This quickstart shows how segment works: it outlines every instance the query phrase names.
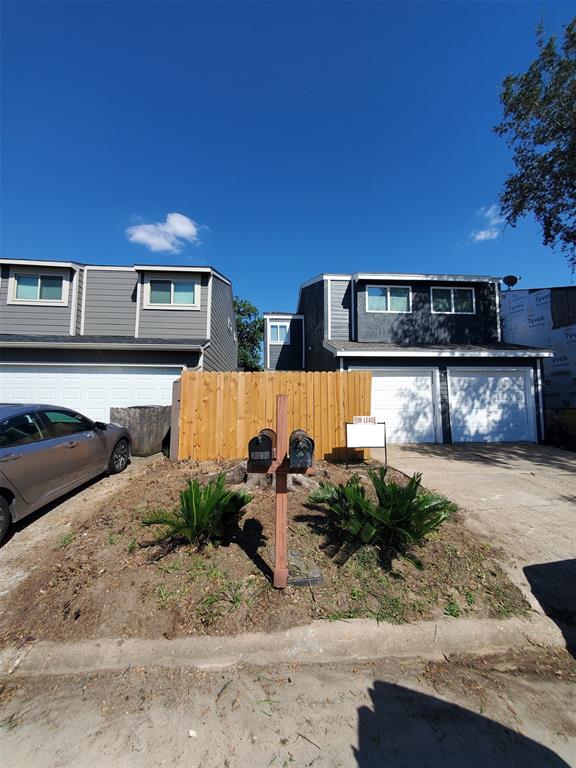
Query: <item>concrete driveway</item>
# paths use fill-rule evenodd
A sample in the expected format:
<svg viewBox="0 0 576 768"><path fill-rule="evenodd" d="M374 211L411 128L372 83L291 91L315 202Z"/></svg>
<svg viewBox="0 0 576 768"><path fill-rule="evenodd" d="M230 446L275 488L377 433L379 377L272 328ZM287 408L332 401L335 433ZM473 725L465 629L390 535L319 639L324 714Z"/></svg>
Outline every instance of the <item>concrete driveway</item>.
<svg viewBox="0 0 576 768"><path fill-rule="evenodd" d="M527 444L463 445L392 445L388 451L389 464L407 474L422 472L424 485L441 493L457 503L465 513L465 522L471 529L490 540L492 545L504 549L503 564L513 581L520 586L535 609L541 611L543 604L551 616L551 610L576 617L576 454L547 446ZM373 450L373 457L383 460L383 451Z"/></svg>

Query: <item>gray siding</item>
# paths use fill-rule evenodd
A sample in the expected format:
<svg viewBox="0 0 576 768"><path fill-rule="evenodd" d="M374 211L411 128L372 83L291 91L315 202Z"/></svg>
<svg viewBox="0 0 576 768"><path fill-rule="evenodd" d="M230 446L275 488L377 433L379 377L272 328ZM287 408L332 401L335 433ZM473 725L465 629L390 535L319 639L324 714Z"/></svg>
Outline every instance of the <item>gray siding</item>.
<svg viewBox="0 0 576 768"><path fill-rule="evenodd" d="M140 304L139 337L158 338L206 338L208 292L207 288L209 276L206 272L197 275L201 281L200 310L171 310L147 309L143 308L144 292L142 285ZM179 273L175 269L175 273L149 273L158 279L168 279L172 277L182 277L183 273ZM186 277L190 273L184 273Z"/></svg>
<svg viewBox="0 0 576 768"><path fill-rule="evenodd" d="M52 335L69 335L71 306L73 298L72 283L71 278L74 271L70 269L66 271L70 277L70 286L67 306L17 305L7 303L10 267L5 264L2 268L2 278L0 282L0 328L2 333ZM14 271L21 273L36 273L40 271L44 274L62 274L62 270L48 267L37 268L26 266L18 267L14 266Z"/></svg>
<svg viewBox="0 0 576 768"><path fill-rule="evenodd" d="M498 342L498 324L495 287L493 283L437 283L421 282L412 284L412 313L366 313L366 281L357 283L356 301L358 321L358 341L381 341L405 344L441 344L445 343L466 344L489 344ZM475 289L476 313L467 315L433 314L431 310L430 289L432 287L470 287ZM383 285L395 285L394 281L377 281ZM406 282L398 281L397 285L406 285Z"/></svg>
<svg viewBox="0 0 576 768"><path fill-rule="evenodd" d="M268 352L265 362L267 370L281 371L296 370L303 370L302 362L303 330L303 322L301 318L292 318L290 322L289 331L290 344L270 344L267 335L268 326L265 323L265 348Z"/></svg>
<svg viewBox="0 0 576 768"><path fill-rule="evenodd" d="M301 291L298 314L304 314L305 342L306 346L305 355L305 369L309 371L336 370L339 365L339 361L323 347L323 342L327 335L327 284L325 280L321 280L304 287Z"/></svg>
<svg viewBox="0 0 576 768"><path fill-rule="evenodd" d="M333 340L351 340L350 316L351 300L351 284L349 280L332 280L330 283L331 307L331 329L330 338Z"/></svg>
<svg viewBox="0 0 576 768"><path fill-rule="evenodd" d="M212 290L211 313L210 346L205 350L203 364L204 370L211 371L237 370L238 360L238 349L236 323L231 286L214 275L212 279Z"/></svg>
<svg viewBox="0 0 576 768"><path fill-rule="evenodd" d="M86 292L84 328L84 335L129 336L134 336L136 315L136 296L137 274L133 271L108 270L88 269L86 273L84 288Z"/></svg>
<svg viewBox="0 0 576 768"><path fill-rule="evenodd" d="M78 290L77 299L76 316L75 333L79 335L81 331L82 301L84 288L84 278L85 272L84 268L78 269Z"/></svg>

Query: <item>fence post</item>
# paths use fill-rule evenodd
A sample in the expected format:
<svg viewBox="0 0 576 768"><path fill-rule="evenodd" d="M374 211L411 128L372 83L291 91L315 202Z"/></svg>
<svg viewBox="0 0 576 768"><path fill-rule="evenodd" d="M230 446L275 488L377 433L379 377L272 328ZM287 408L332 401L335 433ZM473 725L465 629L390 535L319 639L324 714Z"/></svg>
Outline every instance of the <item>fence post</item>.
<svg viewBox="0 0 576 768"><path fill-rule="evenodd" d="M179 458L179 435L180 413L181 391L181 377L173 382L172 393L171 421L170 436L170 459L176 462Z"/></svg>

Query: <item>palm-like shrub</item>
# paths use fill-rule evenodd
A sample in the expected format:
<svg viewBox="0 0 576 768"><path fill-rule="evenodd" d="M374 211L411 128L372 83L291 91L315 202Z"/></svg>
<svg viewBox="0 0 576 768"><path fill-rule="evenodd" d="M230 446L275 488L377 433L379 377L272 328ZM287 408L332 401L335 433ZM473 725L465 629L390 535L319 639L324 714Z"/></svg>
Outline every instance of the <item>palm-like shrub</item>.
<svg viewBox="0 0 576 768"><path fill-rule="evenodd" d="M227 530L237 523L242 514L243 507L251 501L252 496L244 492L227 490L225 486L225 477L221 474L215 479L204 485L195 479L189 480L186 488L180 492L180 504L178 509L171 511L158 510L144 518L142 524L146 526L160 526L158 541L183 539L189 543L200 545L212 539L220 539L224 537Z"/></svg>
<svg viewBox="0 0 576 768"><path fill-rule="evenodd" d="M369 498L358 476L354 475L344 484L335 485L327 482L321 482L319 488L310 493L309 502L326 505L332 514L332 524L349 540L353 540L360 544L373 544L388 552L407 555L410 546L421 544L427 536L444 522L453 506L448 500L421 488L421 474L415 474L405 486L386 480L386 467L368 473L376 494L376 501ZM419 562L411 557L412 562Z"/></svg>

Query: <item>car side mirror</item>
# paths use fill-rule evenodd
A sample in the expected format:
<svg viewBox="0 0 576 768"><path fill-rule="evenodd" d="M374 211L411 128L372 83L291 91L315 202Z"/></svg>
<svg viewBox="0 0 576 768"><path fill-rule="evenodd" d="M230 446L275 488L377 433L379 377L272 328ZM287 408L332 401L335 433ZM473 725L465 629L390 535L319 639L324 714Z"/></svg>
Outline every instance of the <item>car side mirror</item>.
<svg viewBox="0 0 576 768"><path fill-rule="evenodd" d="M96 430L102 431L107 429L107 424L103 422L97 421L94 424Z"/></svg>

